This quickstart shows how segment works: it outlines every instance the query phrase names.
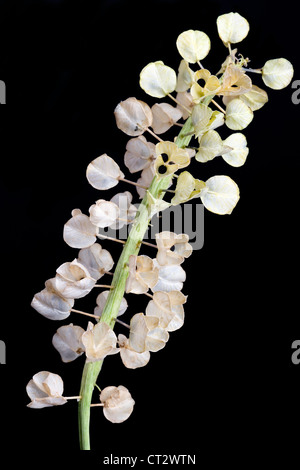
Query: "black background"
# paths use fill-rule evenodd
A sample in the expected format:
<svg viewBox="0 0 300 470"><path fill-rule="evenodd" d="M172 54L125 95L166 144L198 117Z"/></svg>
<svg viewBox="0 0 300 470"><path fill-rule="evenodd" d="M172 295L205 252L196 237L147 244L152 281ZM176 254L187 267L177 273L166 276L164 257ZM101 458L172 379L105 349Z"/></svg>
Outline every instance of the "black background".
<svg viewBox="0 0 300 470"><path fill-rule="evenodd" d="M7 345L7 363L0 368L1 398L1 447L17 460L24 459L34 465L38 451L43 459L63 460L78 456L77 409L75 401L61 407L36 410L27 409L26 384L37 371L46 370L60 374L65 382L65 396L78 394L84 357L66 366L50 343L56 328L71 321L86 328L86 319L75 316L59 324L37 314L30 306L32 297L54 273L59 265L76 257L77 252L64 244L61 231L73 208L80 207L84 213L98 197L111 198L115 190L100 194L88 185L85 176L86 165L103 152L113 156L127 176L131 176L122 161L128 137L116 128L112 111L119 102L132 95L151 104L155 102L138 87L139 72L149 61L161 60L177 70L180 59L175 44L178 34L187 29L201 29L210 36L213 48L203 64L215 74L227 54L218 37L215 23L218 15L236 10L248 19L251 28L248 36L238 47L240 52L251 59L251 67L260 67L270 58L285 57L293 63L296 81L299 73L298 14L295 1L276 8L274 2L198 1L58 1L0 1L0 79L6 81L7 105L1 107L0 156L2 279L0 337ZM149 366L133 371L124 368L117 356L106 360L99 380L100 387L124 384L137 402L129 421L115 426L103 418L101 408L92 411L91 436L94 463L100 464L106 454L141 455L168 453L197 454L199 464L206 455L214 462L218 456L233 463L241 453L240 463L290 456L296 451L300 416L299 407L300 367L291 363L291 343L300 337L298 305L299 120L300 110L290 99L294 90L290 86L280 92L268 89L269 101L245 131L250 151L246 164L240 168L229 167L221 158L191 167L194 176L204 180L216 174L228 174L240 186L241 198L232 215L223 217L205 212L205 240L203 249L196 252L183 264L188 276L183 291L188 297L185 326L172 334L165 349L151 356ZM148 300L130 296L126 319L144 308ZM117 259L120 249L111 242L102 243ZM91 312L94 297L75 304ZM259 76L253 76L254 83L264 87ZM121 182L117 192L131 189ZM150 248L142 252L154 256Z"/></svg>

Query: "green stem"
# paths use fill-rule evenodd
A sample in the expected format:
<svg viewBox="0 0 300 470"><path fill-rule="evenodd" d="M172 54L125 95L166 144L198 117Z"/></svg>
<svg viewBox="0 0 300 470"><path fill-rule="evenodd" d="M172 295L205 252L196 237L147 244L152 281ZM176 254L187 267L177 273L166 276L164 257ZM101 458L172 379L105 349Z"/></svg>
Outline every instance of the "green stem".
<svg viewBox="0 0 300 470"><path fill-rule="evenodd" d="M128 275L128 263L130 255L137 255L139 251L141 243L144 237L150 221L148 209L149 209L146 196L145 196L138 210L138 214L132 227L125 245L122 252L115 270L111 286L114 288L110 290L100 321L106 322L112 328L113 328L125 290L126 282ZM90 408L94 387L102 366L103 361L86 362L83 372L80 393L81 399L79 403L79 437L81 450L90 450L89 425L90 427ZM156 198L161 197L162 191L168 187L170 182L171 176L160 179L154 178L148 191Z"/></svg>

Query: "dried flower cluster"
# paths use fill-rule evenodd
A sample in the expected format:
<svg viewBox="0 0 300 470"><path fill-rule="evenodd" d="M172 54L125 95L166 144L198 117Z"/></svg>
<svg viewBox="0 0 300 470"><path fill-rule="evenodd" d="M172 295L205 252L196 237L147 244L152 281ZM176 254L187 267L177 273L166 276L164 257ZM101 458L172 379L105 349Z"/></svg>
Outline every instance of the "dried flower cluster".
<svg viewBox="0 0 300 470"><path fill-rule="evenodd" d="M177 73L161 61L151 62L140 73L140 86L151 97L172 99L173 105L166 102L155 103L152 107L133 96L121 102L114 111L117 127L131 137L126 146L124 162L130 173L142 173L134 184L142 201L138 211L132 203L133 196L127 191L115 195L110 201L100 198L89 208L89 215L83 214L80 209L73 209L71 218L64 225L63 238L68 245L80 250L76 259L64 263L56 270L56 276L45 282L45 288L34 296L32 306L42 315L52 320L65 320L72 312L85 314L74 309L75 300L84 297L96 287L105 288L97 297L94 312L89 314L90 318L86 330L72 323L59 327L53 337L53 345L59 353L63 362L71 362L85 353L87 368L100 363L106 356L119 354L125 367L134 369L145 366L150 361L150 355L164 348L171 333L184 325L184 307L187 297L181 292L186 278L182 263L193 252L187 235L166 231L156 234L156 253L152 258L138 253L144 234L140 228L143 223L146 229L152 216L172 205L177 205L198 197L207 210L217 214L230 214L239 200L239 188L231 178L225 175L212 176L206 181L199 180L186 170L193 158L198 162L204 163L220 156L231 166L238 167L245 163L249 151L246 138L242 132L251 122L255 112L268 101L268 93L253 83L248 73L261 74L264 85L277 90L289 85L293 75L293 66L285 59L268 60L261 69L248 68L249 60L230 47L245 38L249 31L248 21L235 12L217 17L218 34L229 52L218 73L213 74L200 63L209 53L211 46L209 37L202 31L189 30L180 34L176 43L181 59ZM86 393L84 377L80 396L74 397L63 397L63 381L58 375L43 371L35 375L26 388L31 401L28 407L39 408L64 404L71 398L83 403ZM86 174L88 182L96 189L102 191L115 187L119 181L129 182L114 159L104 153L88 165ZM101 391L99 406L103 407L104 416L112 422L118 423L128 419L135 403L126 387L108 386ZM114 262L109 252L98 243L99 228L110 227L118 229L129 223L132 227L116 269L111 286L100 285L96 283L113 268ZM128 326L117 318L127 310L125 294L148 295L150 299L144 312L134 313ZM183 127L175 140L163 140L160 136L176 125ZM113 330L116 321L129 328L128 336L121 334L117 336ZM172 200L168 203L162 197L175 180ZM223 137L217 131L223 124L234 133ZM156 144L146 140L145 132L156 139Z"/></svg>

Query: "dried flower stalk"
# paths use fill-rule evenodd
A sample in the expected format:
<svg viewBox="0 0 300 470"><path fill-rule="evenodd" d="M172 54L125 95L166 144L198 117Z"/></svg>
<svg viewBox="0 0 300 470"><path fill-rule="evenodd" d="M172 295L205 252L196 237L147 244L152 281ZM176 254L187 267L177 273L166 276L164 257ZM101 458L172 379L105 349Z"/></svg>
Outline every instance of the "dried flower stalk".
<svg viewBox="0 0 300 470"><path fill-rule="evenodd" d="M71 399L78 399L79 437L81 450L90 450L90 407L102 406L105 417L112 422L119 423L127 419L133 411L134 401L125 386L109 386L100 391L100 403L91 404L92 396L105 357L119 353L124 366L133 369L144 366L150 361L150 354L164 348L170 333L183 326L186 296L181 293L186 275L181 265L193 252L187 235L164 232L156 235L156 243L157 253L154 259L139 253L146 232L153 215L171 206L199 198L207 210L222 215L231 213L239 199L239 188L229 176L217 175L205 181L196 178L185 169L194 157L197 162L204 163L220 156L231 166L238 167L244 164L249 153L246 138L241 132L236 132L223 139L216 129L224 125L232 131L242 131L252 122L255 112L268 101L267 93L253 83L247 72L260 74L265 85L276 90L286 87L293 77L293 66L284 58L268 60L261 69L248 69L249 59L237 54L237 49L232 50L230 46L243 40L249 32L249 22L237 13L228 13L217 18L218 34L230 53L215 76L204 68L201 62L208 54L211 46L209 37L202 31L187 30L179 35L176 44L181 57L178 73L161 61L152 62L144 67L140 75L140 87L152 97L161 98L169 97L176 104L176 108L167 103L154 104L151 108L144 102L131 97L119 104L115 110L116 126L131 137L126 147L125 164L132 174L143 171L137 182L126 180L118 164L105 153L88 164L86 176L90 184L99 191L113 188L121 181L135 185L142 202L137 211L131 203L132 197L128 191L116 194L110 201L99 199L89 208L89 217L76 208L72 212L72 218L65 223L63 237L68 246L80 249L77 259L63 264L57 269L55 277L47 281L43 290L34 296L32 306L40 313L51 320L64 320L72 313L84 314L97 323L90 321L86 331L72 323L59 328L53 338L53 344L64 362L70 362L85 353L86 357L79 395L72 397L63 397L63 380L56 374L44 371L34 375L27 387L31 408L62 405ZM100 278L111 271L114 264L112 257L96 240L114 239L99 233L99 228L110 227L117 229L129 223L133 223L126 242L115 240L125 244L113 274L111 285L96 283ZM124 293L145 294L150 298L146 311L134 314L129 325L117 318L128 308ZM94 287L107 288L97 298L94 315L73 308L75 299L85 297ZM159 136L167 131L174 125L179 125L181 129L175 141L164 140ZM113 330L116 321L129 329L129 336L122 335L116 336ZM174 194L170 203L163 200L166 190ZM147 142L144 136L146 131L159 143ZM190 68L190 64L200 67L195 72ZM169 189L175 176L175 189ZM193 138L196 145L188 148ZM222 105L216 101L220 96L223 101ZM176 98L170 94L177 91Z"/></svg>

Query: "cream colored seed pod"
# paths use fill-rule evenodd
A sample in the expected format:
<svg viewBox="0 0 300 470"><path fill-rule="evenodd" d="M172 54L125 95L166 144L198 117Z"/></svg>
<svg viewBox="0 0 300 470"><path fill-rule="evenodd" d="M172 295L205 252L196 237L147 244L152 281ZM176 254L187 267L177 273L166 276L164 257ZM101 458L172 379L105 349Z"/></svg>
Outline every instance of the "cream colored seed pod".
<svg viewBox="0 0 300 470"><path fill-rule="evenodd" d="M239 67L232 63L230 63L226 68L223 77L222 84L220 88L216 93L225 96L236 96L248 92L252 89L252 82L249 76Z"/></svg>
<svg viewBox="0 0 300 470"><path fill-rule="evenodd" d="M252 111L254 111L258 110L264 106L264 104L268 102L268 96L265 90L262 89L257 86L252 84L251 90L246 92L247 93L240 94L239 93L238 98L244 102ZM223 102L226 106L230 101L238 97L234 95L229 96L225 95L227 96L223 96Z"/></svg>
<svg viewBox="0 0 300 470"><path fill-rule="evenodd" d="M118 338L118 342L120 350L120 356L123 363L127 368L132 369L143 367L149 363L150 357L150 352L146 351L139 353L130 348L129 339L125 335L119 334Z"/></svg>
<svg viewBox="0 0 300 470"><path fill-rule="evenodd" d="M167 66L161 61L157 61L150 63L144 67L140 74L140 85L143 90L149 95L156 98L162 98L173 92L175 89L177 80L175 71L171 68Z"/></svg>
<svg viewBox="0 0 300 470"><path fill-rule="evenodd" d="M91 222L96 226L100 228L104 228L113 225L116 220L119 216L120 212L118 206L112 202L104 200L105 199L101 199L96 201L96 203L92 205L89 209L90 217Z"/></svg>
<svg viewBox="0 0 300 470"><path fill-rule="evenodd" d="M141 198L145 197L146 189L143 188L149 188L152 181L155 175L155 166L153 162L149 167L146 168L142 171L141 176L137 181L138 184L144 187L139 187L138 185L136 189L139 196Z"/></svg>
<svg viewBox="0 0 300 470"><path fill-rule="evenodd" d="M182 115L181 111L177 108L174 107L167 103L156 103L151 108L153 116L152 128L156 134L161 134L165 132L171 128L177 121L181 119Z"/></svg>
<svg viewBox="0 0 300 470"><path fill-rule="evenodd" d="M147 292L149 288L152 288L156 283L158 279L158 269L154 267L153 260L149 257L145 255L135 256L137 255L131 255L129 258L129 275L127 279L126 286L126 293L142 294Z"/></svg>
<svg viewBox="0 0 300 470"><path fill-rule="evenodd" d="M169 338L168 332L162 328L159 327L159 318L155 317L146 316L142 313L138 313L133 316L130 322L130 326L129 343L130 348L137 352L141 353L145 351L156 352L162 349L165 345Z"/></svg>
<svg viewBox="0 0 300 470"><path fill-rule="evenodd" d="M176 89L177 92L184 92L188 90L192 85L193 81L194 73L190 68L187 61L183 59L180 63L178 71Z"/></svg>
<svg viewBox="0 0 300 470"><path fill-rule="evenodd" d="M97 296L96 301L97 306L95 307L94 312L95 315L101 317L103 311L109 294L111 292L108 290L104 290L106 291L103 291ZM127 309L128 305L128 304L125 298L123 297L120 304L119 310L117 316L118 317L124 314Z"/></svg>
<svg viewBox="0 0 300 470"><path fill-rule="evenodd" d="M232 150L221 156L225 161L232 166L237 167L242 166L245 162L249 152L249 148L247 146L247 141L245 136L241 133L233 133L223 141L223 144L232 148Z"/></svg>
<svg viewBox="0 0 300 470"><path fill-rule="evenodd" d="M183 283L186 279L186 273L180 265L172 265L160 266L156 259L153 264L158 267L158 280L154 287L151 288L153 292L159 291L163 291L167 292L176 290L179 291L183 288Z"/></svg>
<svg viewBox="0 0 300 470"><path fill-rule="evenodd" d="M63 381L59 375L46 371L41 371L33 376L33 377L26 386L26 390L29 397L32 400L27 406L31 408L41 408L62 405L68 402L62 395L64 386Z"/></svg>
<svg viewBox="0 0 300 470"><path fill-rule="evenodd" d="M152 115L150 107L144 102L140 100L138 100L134 97L131 97L118 104L114 111L117 127L121 130L126 134L132 136L137 136L143 134L146 129L152 124Z"/></svg>
<svg viewBox="0 0 300 470"><path fill-rule="evenodd" d="M100 401L104 405L103 409L103 413L106 419L107 419L113 423L119 423L123 422L128 419L132 412L135 403L130 394L127 388L120 386L116 387L114 386L110 386L103 389L100 394Z"/></svg>
<svg viewBox="0 0 300 470"><path fill-rule="evenodd" d="M209 95L216 95L221 88L221 84L218 78L210 73L207 69L202 69L197 71L194 75L193 80L193 84L191 88L191 95L195 103L199 103L202 98ZM200 80L204 80L206 86L200 86L198 82Z"/></svg>
<svg viewBox="0 0 300 470"><path fill-rule="evenodd" d="M98 228L94 225L92 223L87 215L83 214L80 209L74 209L72 212L72 218L68 220L64 226L63 234L63 238L66 243L70 246L74 248L85 248L91 246L96 241L96 237L98 233Z"/></svg>
<svg viewBox="0 0 300 470"><path fill-rule="evenodd" d="M208 132L204 133L202 137L199 140L199 147L195 157L196 160L200 162L205 162L209 161L213 159L222 152L223 148L223 143L221 138L217 131L213 130L209 130Z"/></svg>
<svg viewBox="0 0 300 470"><path fill-rule="evenodd" d="M160 198L154 198L151 193L148 190L146 195L147 201L147 209L149 217L150 218L151 218L156 214L165 210L171 206L171 203L169 203Z"/></svg>
<svg viewBox="0 0 300 470"><path fill-rule="evenodd" d="M61 326L54 335L52 339L52 343L55 348L59 353L63 362L68 363L74 360L83 354L85 349L83 344L81 340L83 334L85 330L79 326L74 325L72 324Z"/></svg>
<svg viewBox="0 0 300 470"><path fill-rule="evenodd" d="M111 270L114 264L113 258L107 250L102 248L102 247L99 243L95 243L88 248L85 248L79 251L78 256L78 262L86 267L88 271L93 279L98 280L107 272Z"/></svg>
<svg viewBox="0 0 300 470"><path fill-rule="evenodd" d="M76 299L81 298L88 294L94 286L96 282L96 280L92 278L89 272L84 265L80 264L76 259L71 262L63 263L56 271L57 273L55 278L53 278L53 282L56 290L60 292L63 297L72 299Z"/></svg>
<svg viewBox="0 0 300 470"><path fill-rule="evenodd" d="M165 231L159 233L155 235L158 251L156 257L156 259L160 266L169 265L181 264L184 260L186 258L190 256L192 252L192 247L188 242L190 237L186 234L176 234L172 232ZM171 251L171 248L174 248L174 251Z"/></svg>
<svg viewBox="0 0 300 470"><path fill-rule="evenodd" d="M227 14L222 15L217 18L217 25L218 33L221 39L226 46L229 43L237 43L242 41L248 34L250 27L248 21L238 13L231 12Z"/></svg>
<svg viewBox="0 0 300 470"><path fill-rule="evenodd" d="M193 105L194 107L194 102L192 97L190 93L186 91L187 92L178 92L176 96L176 99L178 103L177 105L178 109L182 112L182 115L183 119L187 119L190 115L192 113Z"/></svg>
<svg viewBox="0 0 300 470"><path fill-rule="evenodd" d="M179 169L188 166L190 162L190 157L188 151L185 149L180 148L173 142L167 141L163 141L156 144L156 152L157 158L155 162L155 168L157 177L164 177L175 172ZM163 158L163 154L167 158L165 159Z"/></svg>
<svg viewBox="0 0 300 470"><path fill-rule="evenodd" d="M208 54L210 50L211 45L209 37L205 33L201 31L195 30L188 30L180 34L177 39L176 44L179 53L187 62L191 63L195 63L205 58Z"/></svg>
<svg viewBox="0 0 300 470"><path fill-rule="evenodd" d="M269 87L276 90L282 89L289 85L293 77L294 71L292 64L288 60L283 58L278 58L280 59L275 59L267 61L262 69L262 78L265 84Z"/></svg>
<svg viewBox="0 0 300 470"><path fill-rule="evenodd" d="M124 176L119 167L117 163L110 157L104 154L94 160L88 165L86 175L89 182L94 188L101 190L106 190L111 188L117 185L119 181L119 178L123 178Z"/></svg>
<svg viewBox="0 0 300 470"><path fill-rule="evenodd" d="M175 331L183 326L184 320L184 312L183 305L186 301L186 297L179 291L163 292L154 292L153 299L154 300L150 300L147 306L146 311L146 316L153 316L159 318L159 327L166 329L168 332Z"/></svg>
<svg viewBox="0 0 300 470"><path fill-rule="evenodd" d="M216 129L224 124L224 114L218 111L214 111L208 106L201 103L194 106L191 117L195 132L195 137L198 138L203 135L207 131Z"/></svg>
<svg viewBox="0 0 300 470"><path fill-rule="evenodd" d="M140 137L133 138L128 141L126 147L126 152L124 158L124 162L127 167L131 173L135 173L149 167L156 158L155 151L155 146L152 142L148 142L144 136L138 136Z"/></svg>
<svg viewBox="0 0 300 470"><path fill-rule="evenodd" d="M111 199L111 203L116 204L119 210L119 215L117 219L110 225L110 228L117 230L121 229L123 226L133 222L136 216L137 208L132 204L131 204L133 196L128 190L124 192L115 194Z"/></svg>
<svg viewBox="0 0 300 470"><path fill-rule="evenodd" d="M205 182L205 186L200 193L200 197L202 202L206 209L217 214L223 215L226 214L230 214L236 205L239 199L239 189L236 183L228 176L219 175L210 178Z"/></svg>
<svg viewBox="0 0 300 470"><path fill-rule="evenodd" d="M225 122L228 128L232 130L242 130L246 128L252 121L254 116L253 112L243 101L237 98L228 103L226 110Z"/></svg>
<svg viewBox="0 0 300 470"><path fill-rule="evenodd" d="M108 355L115 354L119 352L116 346L117 338L113 330L104 322L100 322L95 325L89 321L87 330L82 336L82 342L85 347L87 362L93 362L98 361L104 359Z"/></svg>
<svg viewBox="0 0 300 470"><path fill-rule="evenodd" d="M40 292L34 295L31 305L36 311L45 317L51 320L58 321L68 318L74 305L74 299L67 299L63 297L61 293L56 290L51 280L45 282L46 288Z"/></svg>
<svg viewBox="0 0 300 470"><path fill-rule="evenodd" d="M188 201L196 197L200 197L201 190L205 187L205 184L202 180L195 179L189 172L185 171L180 173L177 180L175 191L175 195L171 201L172 205L177 205Z"/></svg>

